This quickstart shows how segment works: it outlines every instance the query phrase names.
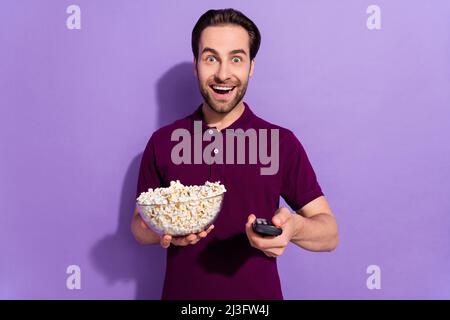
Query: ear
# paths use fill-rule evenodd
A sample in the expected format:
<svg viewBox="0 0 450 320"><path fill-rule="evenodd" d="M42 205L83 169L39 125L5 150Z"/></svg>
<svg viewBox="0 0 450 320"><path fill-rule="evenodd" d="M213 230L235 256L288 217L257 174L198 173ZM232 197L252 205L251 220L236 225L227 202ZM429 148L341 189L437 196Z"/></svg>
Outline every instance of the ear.
<svg viewBox="0 0 450 320"><path fill-rule="evenodd" d="M251 62L250 70L249 74L249 78L250 77L253 75L255 63L255 59L254 58Z"/></svg>

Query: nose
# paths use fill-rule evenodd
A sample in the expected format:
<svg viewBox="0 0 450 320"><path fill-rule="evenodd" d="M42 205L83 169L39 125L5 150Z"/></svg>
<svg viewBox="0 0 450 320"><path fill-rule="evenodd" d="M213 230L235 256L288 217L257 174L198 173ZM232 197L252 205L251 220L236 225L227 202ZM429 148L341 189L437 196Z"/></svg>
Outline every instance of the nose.
<svg viewBox="0 0 450 320"><path fill-rule="evenodd" d="M216 77L220 82L224 82L230 78L229 69L227 63L223 63L223 61L219 66L219 67L216 73Z"/></svg>

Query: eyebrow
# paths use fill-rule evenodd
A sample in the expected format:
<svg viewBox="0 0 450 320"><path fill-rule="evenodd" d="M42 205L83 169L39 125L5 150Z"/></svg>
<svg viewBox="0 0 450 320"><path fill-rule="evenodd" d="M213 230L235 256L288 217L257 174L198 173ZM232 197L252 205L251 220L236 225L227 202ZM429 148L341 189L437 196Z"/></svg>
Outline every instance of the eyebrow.
<svg viewBox="0 0 450 320"><path fill-rule="evenodd" d="M229 54L233 55L238 54L242 54L247 55L246 51L243 49L236 49L229 52ZM207 47L206 47L202 50L202 54L206 52L210 52L214 54L219 55L219 54L215 49Z"/></svg>
<svg viewBox="0 0 450 320"><path fill-rule="evenodd" d="M233 50L229 53L232 54L234 55L235 54L243 53L241 54L247 55L246 51L243 49L235 49L237 50Z"/></svg>

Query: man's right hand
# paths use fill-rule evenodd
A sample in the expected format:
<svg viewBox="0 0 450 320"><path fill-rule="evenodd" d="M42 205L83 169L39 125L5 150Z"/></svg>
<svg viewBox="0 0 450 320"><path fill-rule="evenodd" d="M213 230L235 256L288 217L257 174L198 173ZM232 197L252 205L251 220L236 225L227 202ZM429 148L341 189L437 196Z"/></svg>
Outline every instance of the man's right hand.
<svg viewBox="0 0 450 320"><path fill-rule="evenodd" d="M174 236L167 234L160 236L160 245L164 248L168 248L172 244L178 246L184 246L196 244L199 241L204 238L214 229L214 225L211 225L208 229L199 233L194 234L190 234L186 236ZM150 230L148 226L140 216L140 224L143 229Z"/></svg>
<svg viewBox="0 0 450 320"><path fill-rule="evenodd" d="M177 237L166 234L161 237L161 239L160 243L163 248L167 248L172 244L178 246L184 246L196 244L199 241L204 238L214 229L214 225L211 225L208 229L196 234L190 234L186 236Z"/></svg>

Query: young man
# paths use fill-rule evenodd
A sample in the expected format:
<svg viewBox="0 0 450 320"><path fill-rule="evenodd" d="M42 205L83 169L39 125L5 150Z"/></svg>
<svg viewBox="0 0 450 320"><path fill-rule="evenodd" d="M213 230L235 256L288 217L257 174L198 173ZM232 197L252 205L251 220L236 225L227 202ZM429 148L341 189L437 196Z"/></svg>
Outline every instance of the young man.
<svg viewBox="0 0 450 320"><path fill-rule="evenodd" d="M137 241L143 244L159 244L168 249L166 271L162 299L283 299L275 258L282 254L290 242L309 251L331 251L337 246L338 234L336 221L317 181L315 173L301 144L292 132L263 120L255 115L243 100L249 80L255 68L255 59L260 43L260 34L255 24L240 12L232 9L206 11L200 18L192 31L192 44L195 72L204 101L192 115L157 130L149 140L142 159L136 196L150 188L168 186L172 180L177 180L186 185L201 185L208 181L221 181L227 189L221 210L214 226L200 233L178 238L167 234L161 237L146 227L136 211L133 216L131 229ZM223 138L212 154L213 161L195 161L188 158L182 163L174 164L172 150L180 141L173 141L172 132L182 128L193 135L201 134L204 149L215 139ZM253 232L252 225L256 217L270 220L283 231L278 237L263 237ZM244 150L238 148L225 138L230 131L243 135L247 139ZM267 149L265 153L259 150L255 153L255 144L250 142L252 131L258 138L256 147ZM279 196L284 198L294 212L287 208L279 208ZM271 151L270 168L268 157L255 161L255 155L269 155Z"/></svg>

